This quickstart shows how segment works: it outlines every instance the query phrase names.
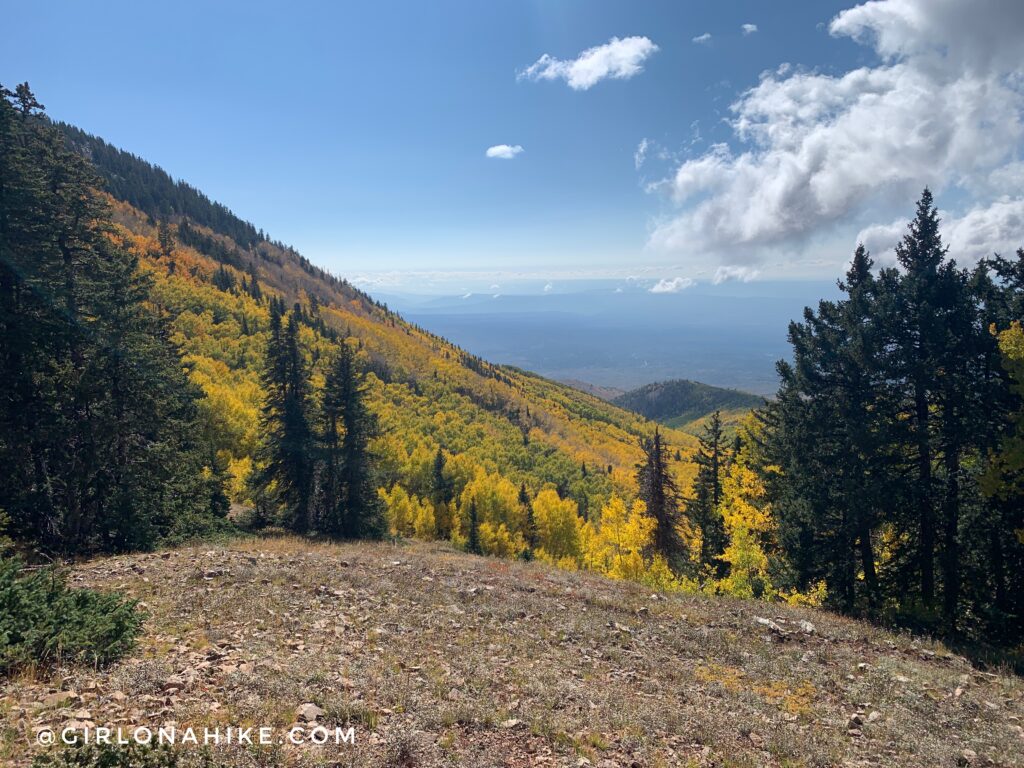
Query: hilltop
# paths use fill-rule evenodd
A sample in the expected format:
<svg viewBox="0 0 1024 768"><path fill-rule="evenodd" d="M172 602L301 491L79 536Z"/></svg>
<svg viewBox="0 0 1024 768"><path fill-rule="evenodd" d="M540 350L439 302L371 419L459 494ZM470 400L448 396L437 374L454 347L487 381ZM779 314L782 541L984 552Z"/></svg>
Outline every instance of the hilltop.
<svg viewBox="0 0 1024 768"><path fill-rule="evenodd" d="M723 411L723 419L728 423L733 422L743 414L764 404L764 398L759 396L733 389L717 387L694 381L680 379L648 384L610 399L615 405L635 412L660 423L692 433L701 426L701 419L717 410Z"/></svg>
<svg viewBox="0 0 1024 768"><path fill-rule="evenodd" d="M30 763L32 729L66 723L290 726L301 706L320 723L355 727L356 747L212 751L215 760L231 765L488 766L887 766L1024 765L1024 687L1015 676L982 671L942 647L828 613L740 600L656 594L639 585L527 563L467 556L442 543L321 545L294 538L269 538L94 560L74 567L75 584L121 590L142 600L150 616L136 652L103 671L75 668L5 681L0 700L0 760L18 767Z"/></svg>

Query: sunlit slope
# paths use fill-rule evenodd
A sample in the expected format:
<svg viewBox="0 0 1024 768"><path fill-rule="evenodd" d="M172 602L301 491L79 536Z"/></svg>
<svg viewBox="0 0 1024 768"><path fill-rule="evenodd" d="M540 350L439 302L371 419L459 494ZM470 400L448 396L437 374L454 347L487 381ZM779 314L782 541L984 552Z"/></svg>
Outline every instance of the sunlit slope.
<svg viewBox="0 0 1024 768"><path fill-rule="evenodd" d="M288 730L304 702L317 706L324 727L355 727L355 747L285 750L218 747L211 755L223 766L468 766L901 766L1024 766L1024 682L1003 670L981 671L943 647L814 609L698 595L653 595L649 587L546 566L465 555L442 543L322 545L292 538L248 538L230 543L95 560L74 566L74 583L119 591L146 602L148 618L136 650L106 669L64 669L17 677L0 690L0 765L28 766L39 752L33 729L67 727L72 719L110 726L168 721L198 730L241 723Z"/></svg>
<svg viewBox="0 0 1024 768"><path fill-rule="evenodd" d="M332 347L342 335L355 339L369 379L371 406L380 419L381 433L375 446L381 459L383 484L400 484L412 493L428 494L430 468L439 447L448 458L449 472L465 482L480 471L499 475L535 493L548 484L579 502L583 512L598 508L614 492L629 497L635 492L634 468L641 455L637 439L655 429L652 422L580 391L510 367L495 366L410 323L345 282L310 264L292 249L259 236L249 237L241 223L223 228L243 232L242 243L158 202L146 212L115 196L114 204L118 233L154 280L153 297L194 380L204 391L203 409L234 479L234 500L247 501L246 477L256 454L262 393L260 374L269 320L268 297L281 297L289 307L299 303L305 318L302 332L316 386ZM696 443L689 434L662 427L674 456L681 486L687 488L692 474L688 459ZM162 172L132 157L141 185ZM197 204L225 210L199 196Z"/></svg>

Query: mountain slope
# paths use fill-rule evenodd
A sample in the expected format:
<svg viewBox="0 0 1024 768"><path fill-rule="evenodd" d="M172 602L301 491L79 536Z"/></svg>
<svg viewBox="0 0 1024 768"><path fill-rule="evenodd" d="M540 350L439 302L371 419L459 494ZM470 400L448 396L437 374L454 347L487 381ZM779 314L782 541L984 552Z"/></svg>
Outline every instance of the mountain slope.
<svg viewBox="0 0 1024 768"><path fill-rule="evenodd" d="M613 492L630 498L635 492L634 468L640 457L638 438L654 429L648 420L592 396L514 368L492 365L403 319L346 282L326 272L182 182L176 182L162 170L69 126L61 126L70 145L92 160L107 183L121 237L153 279L153 297L194 381L203 388L205 414L233 478L232 495L236 502L250 502L246 479L255 461L262 392L259 375L268 326L267 297L278 296L288 305L299 303L314 384L322 380L323 365L340 334L355 338L369 375L370 404L383 426L377 444L386 485L400 484L411 493L427 496L430 465L438 448L444 451L457 492L480 474L526 485L531 495L550 485L579 504L583 512L599 507ZM665 439L683 455L673 468L685 488L693 475L687 459L694 447L692 436L670 430Z"/></svg>
<svg viewBox="0 0 1024 768"><path fill-rule="evenodd" d="M0 763L26 766L37 751L33 729L94 725L269 726L279 738L296 720L298 707L311 703L319 724L355 728L355 746L211 748L211 758L226 765L495 766L921 766L1024 766L1024 687L1017 676L983 673L941 647L816 610L683 595L656 597L639 585L527 564L462 555L443 544L325 546L298 539L265 539L97 560L74 568L75 582L144 598L150 615L137 651L106 670L79 669L8 681L0 689Z"/></svg>
<svg viewBox="0 0 1024 768"><path fill-rule="evenodd" d="M723 416L746 412L763 404L765 398L736 390L717 387L689 380L672 380L644 385L612 399L612 403L669 426L690 431L691 423L695 422L717 410L723 411Z"/></svg>

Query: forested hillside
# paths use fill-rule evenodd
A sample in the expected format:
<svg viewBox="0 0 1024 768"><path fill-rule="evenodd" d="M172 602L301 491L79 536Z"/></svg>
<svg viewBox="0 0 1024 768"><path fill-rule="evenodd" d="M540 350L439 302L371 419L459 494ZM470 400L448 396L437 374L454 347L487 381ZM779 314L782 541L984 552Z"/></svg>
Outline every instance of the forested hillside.
<svg viewBox="0 0 1024 768"><path fill-rule="evenodd" d="M68 126L51 127L26 86L3 105L7 188L27 197L34 193L56 211L45 222L51 232L25 229L36 250L11 247L5 255L5 338L24 338L26 356L37 355L42 374L78 357L76 332L119 360L134 359L134 349L114 350L112 340L125 327L119 307L83 303L130 296L130 309L160 360L176 369L164 374L151 363L131 369L155 378L134 383L127 402L106 402L119 389L111 371L86 386L86 366L50 383L58 395L52 403L34 392L27 370L23 392L16 383L4 415L24 426L4 431L3 449L13 468L2 502L12 536L56 552L75 553L128 549L216 529L231 503L247 525L296 521L296 506L326 508L331 468L326 427L331 372L344 348L351 355L356 387L372 422L366 431L374 485L392 534L448 539L490 554L536 556L582 566L587 526L605 505L631 503L637 496L636 468L645 455L640 442L654 433L653 423L586 394L516 369L494 366L407 322L342 280L331 275L162 170ZM145 430L167 422L155 403L138 421L138 439L110 432L119 444L92 454L97 468L74 472L78 442L62 442L56 431L77 424L89 429L100 402L114 419L126 406L143 407L133 394L164 395L174 381L184 399L174 418L186 419L173 433L185 441L177 458L169 445L166 466L145 453L158 445ZM275 462L289 460L273 446L277 409L301 389L298 411L308 439L309 470L298 498L289 498L286 474L273 473ZM129 542L116 538L124 525L99 498L124 491L103 473L119 450L140 472L139 486L121 496L122 514L144 515L127 527L148 531ZM695 439L664 429L659 437L670 474L681 487L690 484ZM38 318L59 310L51 321L71 333L65 346L46 355L38 334L57 339ZM275 404L275 359L302 380ZM58 211L71 199L88 201L88 221ZM33 215L7 206L5 220L12 233ZM179 482L195 485L186 493L168 493L164 473L173 471ZM48 177L64 185L57 196L29 186ZM65 481L74 487L57 490L41 518L36 501ZM45 432L46 418L32 412L31 402L45 403L56 432ZM151 497L187 508L188 514L155 510ZM25 297L40 301L37 316L31 315ZM17 371L21 360L10 357L4 364ZM126 287L106 275L114 267Z"/></svg>
<svg viewBox="0 0 1024 768"><path fill-rule="evenodd" d="M732 389L717 387L689 380L678 379L662 382L651 383L612 398L612 403L669 426L689 431L705 417L719 410L728 415L730 421L736 421L744 414L765 404L762 397Z"/></svg>

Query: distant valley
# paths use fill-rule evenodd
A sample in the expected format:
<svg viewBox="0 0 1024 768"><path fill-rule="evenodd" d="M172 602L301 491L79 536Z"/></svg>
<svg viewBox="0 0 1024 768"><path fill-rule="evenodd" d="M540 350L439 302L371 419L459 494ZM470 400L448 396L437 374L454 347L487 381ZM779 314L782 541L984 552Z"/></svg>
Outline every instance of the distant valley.
<svg viewBox="0 0 1024 768"><path fill-rule="evenodd" d="M804 307L835 295L836 285L824 282L746 283L695 286L677 294L654 294L630 281L607 281L606 285L573 292L526 295L425 296L372 293L415 323L487 359L520 367L557 380L581 382L624 392L653 382L686 379L763 395L773 394L777 387L775 362L790 355L786 337L789 321L800 318Z"/></svg>

